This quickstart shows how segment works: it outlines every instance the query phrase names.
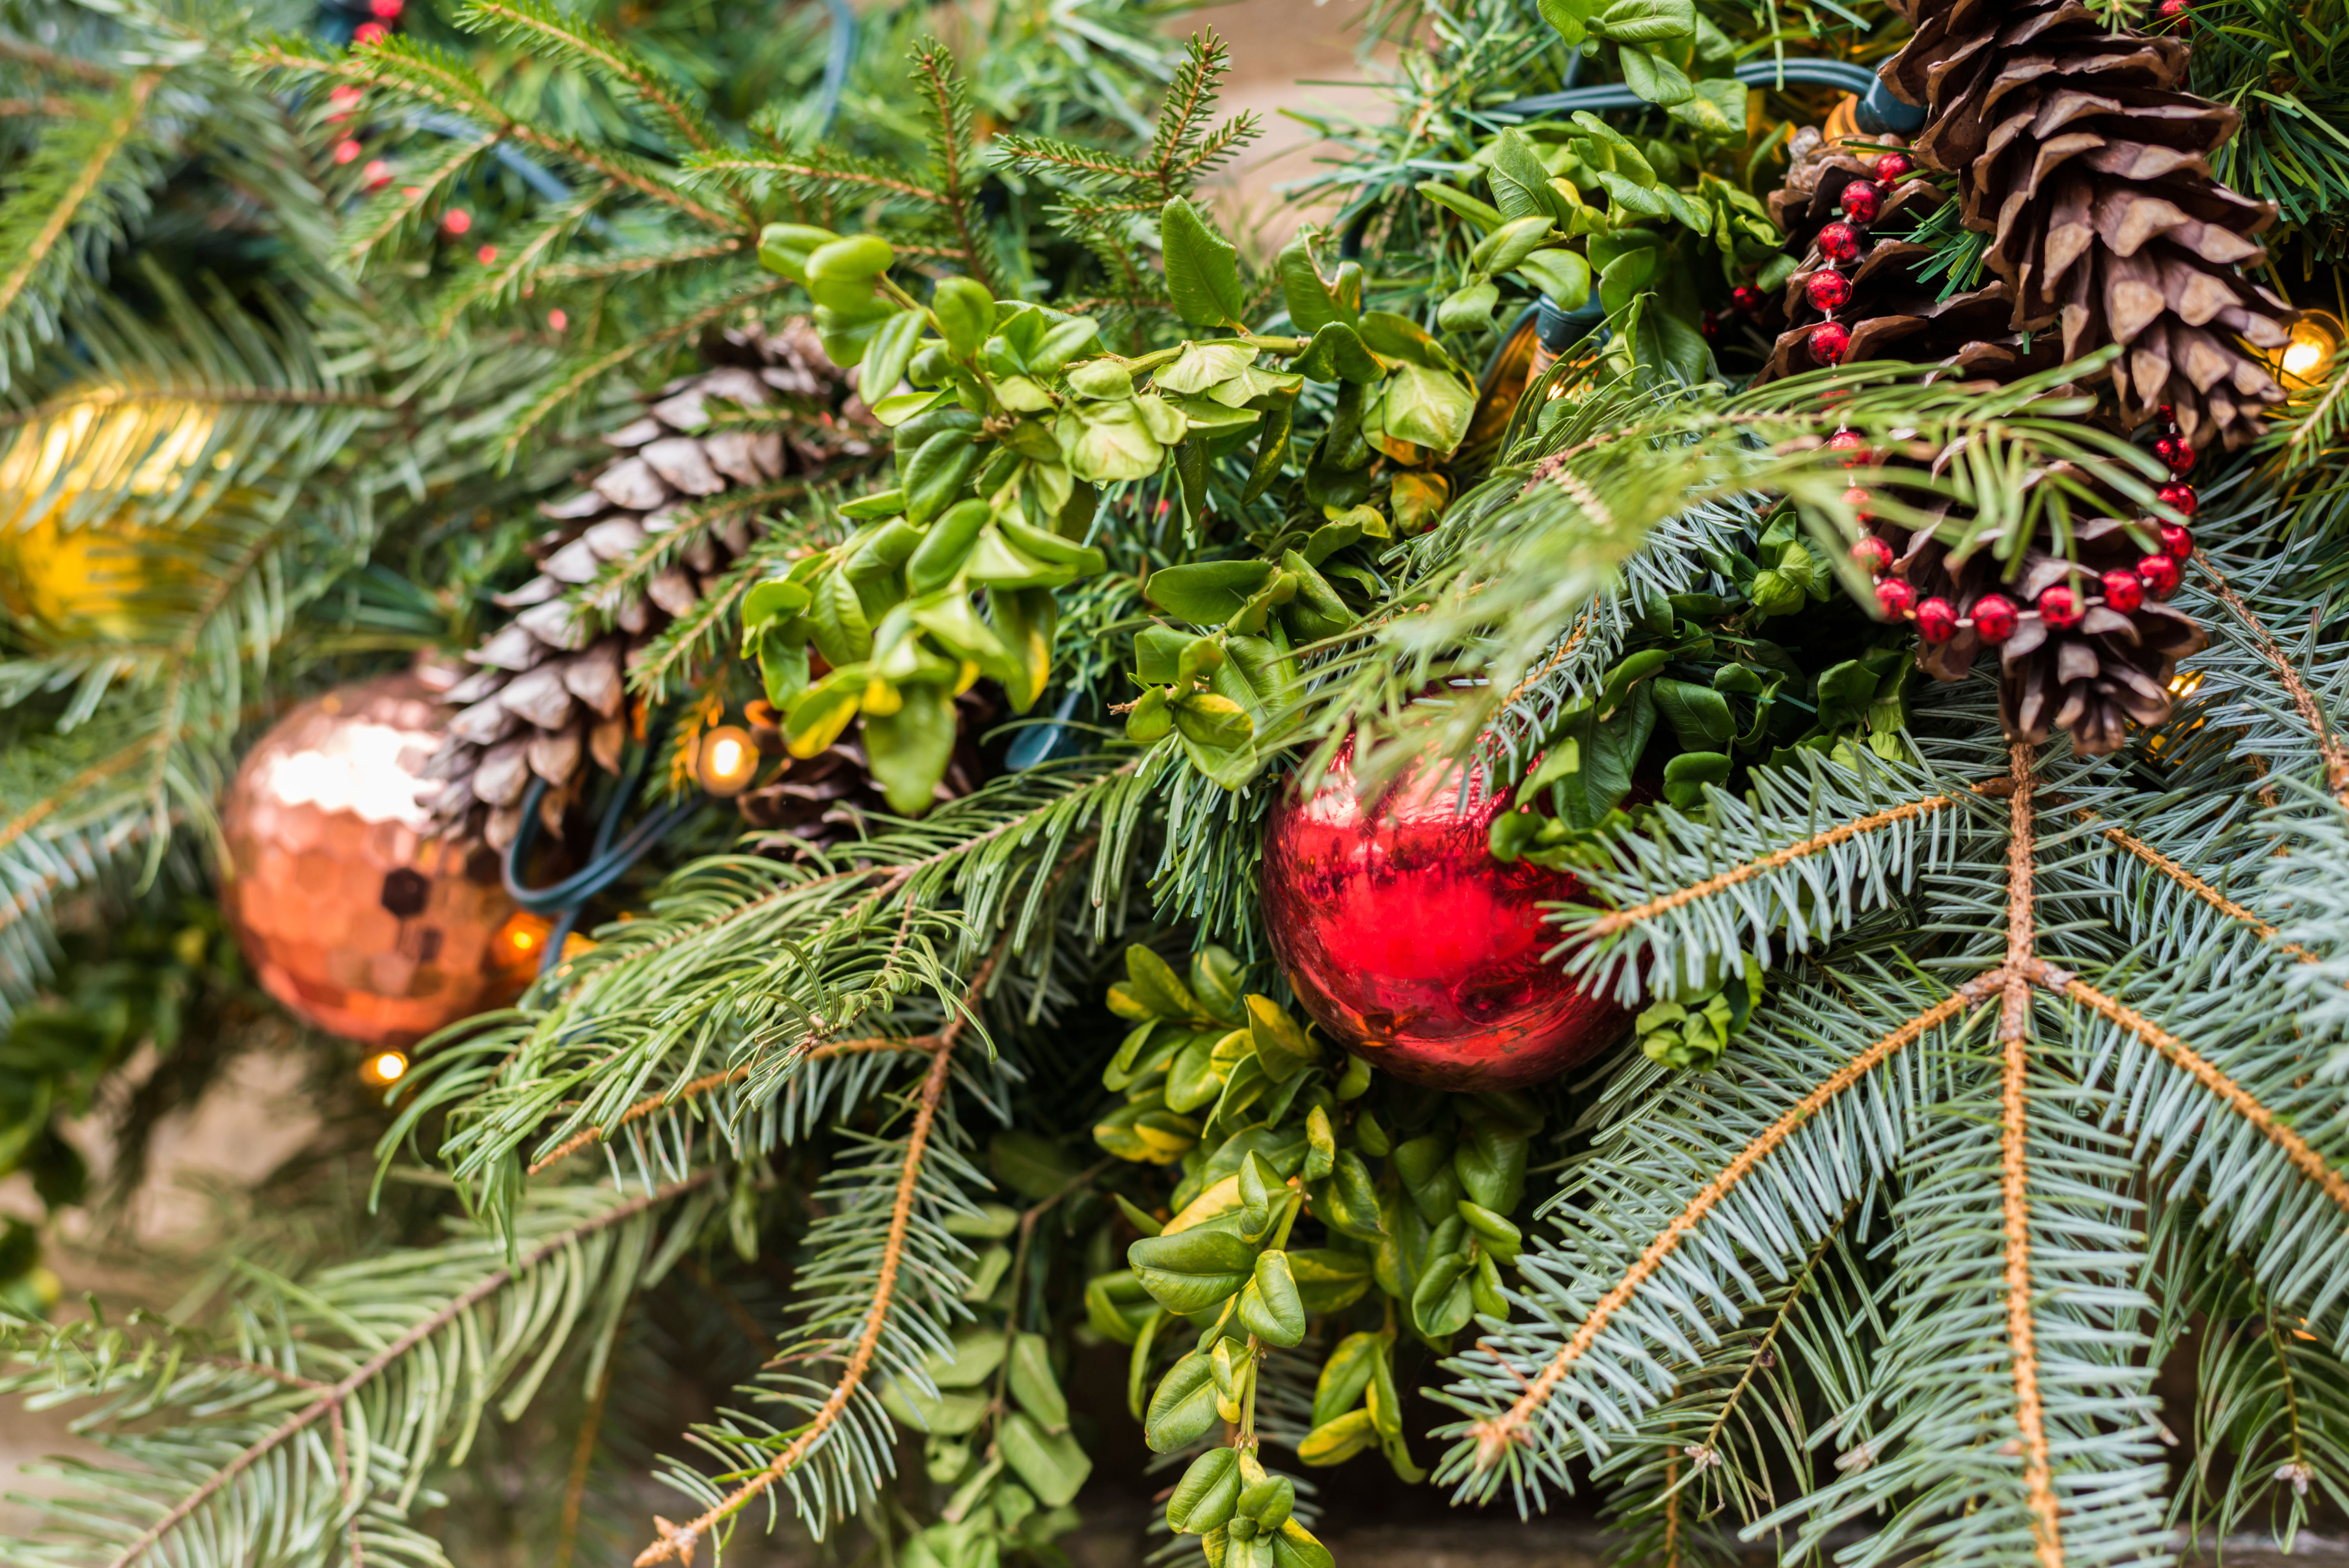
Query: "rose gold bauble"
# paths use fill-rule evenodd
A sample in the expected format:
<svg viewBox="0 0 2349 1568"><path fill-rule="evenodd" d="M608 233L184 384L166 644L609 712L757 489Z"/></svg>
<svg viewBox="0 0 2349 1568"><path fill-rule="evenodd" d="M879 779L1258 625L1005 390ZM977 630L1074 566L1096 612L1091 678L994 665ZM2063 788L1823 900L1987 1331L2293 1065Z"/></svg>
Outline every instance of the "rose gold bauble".
<svg viewBox="0 0 2349 1568"><path fill-rule="evenodd" d="M1266 916L1273 946L1303 1007L1327 1032L1373 1064L1412 1082L1453 1091L1511 1088L1544 1080L1593 1057L1619 1038L1630 1015L1624 1007L1582 989L1542 957L1557 938L1542 922L1542 904L1581 898L1579 879L1529 864L1496 862L1487 850L1489 823L1508 805L1471 787L1463 797L1456 770L1418 768L1368 806L1353 791L1348 748L1313 798L1299 799L1293 783L1272 810L1264 844L1262 876Z"/></svg>
<svg viewBox="0 0 2349 1568"><path fill-rule="evenodd" d="M529 977L536 933L503 892L497 854L480 843L427 836L429 817L418 797L432 788L421 772L440 742L447 710L422 679L401 675L346 686L295 708L258 743L242 764L223 802L222 820L227 852L222 891L226 914L263 985L294 1013L319 1027L374 1046L405 1046L452 1022L511 1001Z"/></svg>

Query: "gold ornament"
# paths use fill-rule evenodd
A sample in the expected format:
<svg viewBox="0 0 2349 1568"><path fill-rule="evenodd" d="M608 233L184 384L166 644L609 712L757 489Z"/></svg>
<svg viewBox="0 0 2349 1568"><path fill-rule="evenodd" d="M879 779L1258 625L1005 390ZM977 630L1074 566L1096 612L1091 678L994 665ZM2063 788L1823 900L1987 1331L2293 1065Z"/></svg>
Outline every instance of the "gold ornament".
<svg viewBox="0 0 2349 1568"><path fill-rule="evenodd" d="M290 1010L321 1028L378 1047L402 1047L447 1025L512 1000L533 973L546 937L545 923L517 911L503 889L498 854L479 842L435 836L420 797L434 789L422 771L443 738L448 710L423 679L405 674L343 686L296 708L264 737L240 767L222 806L224 909L262 984Z"/></svg>
<svg viewBox="0 0 2349 1568"><path fill-rule="evenodd" d="M68 634L129 638L137 633L128 603L153 573L142 543L152 535L140 519L142 505L182 487L191 469L204 462L217 423L211 408L178 400L93 397L26 428L0 457L0 602L16 616Z"/></svg>

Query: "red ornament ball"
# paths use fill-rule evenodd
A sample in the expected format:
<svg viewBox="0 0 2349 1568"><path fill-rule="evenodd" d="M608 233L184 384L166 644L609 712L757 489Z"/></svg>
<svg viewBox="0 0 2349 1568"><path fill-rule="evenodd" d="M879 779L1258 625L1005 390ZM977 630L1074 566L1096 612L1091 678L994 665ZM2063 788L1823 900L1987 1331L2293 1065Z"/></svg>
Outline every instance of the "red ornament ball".
<svg viewBox="0 0 2349 1568"><path fill-rule="evenodd" d="M503 889L498 855L483 845L429 836L430 819L419 796L438 788L422 771L440 742L449 711L417 676L403 675L345 686L293 709L246 755L222 804L221 824L226 850L222 897L228 919L260 983L291 1011L317 1027L375 1046L406 1046L451 1023L512 1001L533 974L545 924L518 914Z"/></svg>
<svg viewBox="0 0 2349 1568"><path fill-rule="evenodd" d="M2195 549L2192 533L2189 529L2179 524L2165 523L2158 530L2163 552L2181 562L2190 558Z"/></svg>
<svg viewBox="0 0 2349 1568"><path fill-rule="evenodd" d="M2002 643L2015 634L2019 624L2019 611L2013 602L2002 594L1985 594L1974 603L1971 614L1974 628L1984 642L1994 645Z"/></svg>
<svg viewBox="0 0 2349 1568"><path fill-rule="evenodd" d="M1914 605L1917 597L1915 589L1906 581L1894 578L1881 581L1875 584L1877 597L1883 614L1889 619L1897 619L1905 615Z"/></svg>
<svg viewBox="0 0 2349 1568"><path fill-rule="evenodd" d="M1751 315L1758 313L1764 304L1764 295L1759 288L1749 284L1741 284L1732 289L1731 301L1733 307L1743 314Z"/></svg>
<svg viewBox="0 0 2349 1568"><path fill-rule="evenodd" d="M1870 521L1874 518L1873 497L1865 488L1854 485L1848 488L1841 494L1843 501L1852 508L1857 520L1863 522Z"/></svg>
<svg viewBox="0 0 2349 1568"><path fill-rule="evenodd" d="M2157 9L2160 18L2175 24L2175 30L2181 33L2190 31L2192 26L2191 5L2189 0L2161 0Z"/></svg>
<svg viewBox="0 0 2349 1568"><path fill-rule="evenodd" d="M1855 181L1844 188L1839 196L1839 205L1848 219L1857 224L1872 223L1878 217L1881 210L1883 193L1879 186L1869 181Z"/></svg>
<svg viewBox="0 0 2349 1568"><path fill-rule="evenodd" d="M1848 222L1832 222L1820 228L1816 242L1820 253L1831 262L1847 263L1857 261L1864 248L1864 239L1859 230Z"/></svg>
<svg viewBox="0 0 2349 1568"><path fill-rule="evenodd" d="M2197 454L2193 447L2179 435L2165 435L2156 439L2155 452L2174 474L2181 476L2192 470L2197 459Z"/></svg>
<svg viewBox="0 0 2349 1568"><path fill-rule="evenodd" d="M2195 515L2199 505L2198 494L2191 486L2181 481L2173 481L2160 487L2157 496L2162 503L2183 516L2190 518Z"/></svg>
<svg viewBox="0 0 2349 1568"><path fill-rule="evenodd" d="M1448 768L1421 766L1372 802L1353 793L1348 747L1316 795L1302 799L1292 783L1270 813L1263 851L1265 912L1273 946L1302 1006L1323 1029L1375 1065L1413 1083L1454 1091L1495 1089L1537 1084L1588 1059L1621 1038L1629 1010L1579 987L1543 957L1557 938L1542 918L1542 904L1581 898L1580 880L1525 862L1500 863L1488 853L1488 825L1510 806L1506 795L1489 799Z"/></svg>
<svg viewBox="0 0 2349 1568"><path fill-rule="evenodd" d="M2144 583L2136 573L2127 569L2116 568L2104 573L2101 578L2104 598L2107 606L2123 614L2134 612L2142 606L2144 597Z"/></svg>
<svg viewBox="0 0 2349 1568"><path fill-rule="evenodd" d="M1855 431L1840 430L1827 440L1828 449L1842 454L1841 461L1845 468L1849 469L1868 464L1874 460L1874 455L1866 438Z"/></svg>
<svg viewBox="0 0 2349 1568"><path fill-rule="evenodd" d="M2181 575L2178 562L2167 553L2157 552L2143 557L2137 567L2137 574L2143 582L2147 592L2156 599L2165 599L2179 586Z"/></svg>
<svg viewBox="0 0 2349 1568"><path fill-rule="evenodd" d="M2040 595L2037 605L2039 614L2049 626L2057 629L2066 629L2078 624L2085 613L2078 593L2069 585L2060 583L2047 589Z"/></svg>
<svg viewBox="0 0 2349 1568"><path fill-rule="evenodd" d="M1889 151L1878 156L1873 166L1873 172L1878 181L1887 183L1897 181L1913 171L1914 162L1909 155L1899 151Z"/></svg>
<svg viewBox="0 0 2349 1568"><path fill-rule="evenodd" d="M1880 573L1890 569L1894 558L1890 546L1881 539L1871 536L1861 538L1853 544L1850 552L1852 558L1872 573Z"/></svg>
<svg viewBox="0 0 2349 1568"><path fill-rule="evenodd" d="M1814 308L1829 315L1845 307L1850 301L1852 291L1849 280L1832 269L1823 269L1809 275L1805 284L1806 297Z"/></svg>
<svg viewBox="0 0 2349 1568"><path fill-rule="evenodd" d="M1939 644L1950 641L1955 634L1957 628L1957 616L1955 609L1947 600L1932 596L1918 603L1915 608L1915 623L1920 637L1927 643Z"/></svg>
<svg viewBox="0 0 2349 1568"><path fill-rule="evenodd" d="M1700 329L1702 335L1709 341L1718 341L1723 325L1723 316L1720 313L1707 312L1700 319Z"/></svg>
<svg viewBox="0 0 2349 1568"><path fill-rule="evenodd" d="M1850 348L1850 333L1839 323L1829 321L1812 327L1806 340L1810 355L1822 366L1834 366L1841 363Z"/></svg>

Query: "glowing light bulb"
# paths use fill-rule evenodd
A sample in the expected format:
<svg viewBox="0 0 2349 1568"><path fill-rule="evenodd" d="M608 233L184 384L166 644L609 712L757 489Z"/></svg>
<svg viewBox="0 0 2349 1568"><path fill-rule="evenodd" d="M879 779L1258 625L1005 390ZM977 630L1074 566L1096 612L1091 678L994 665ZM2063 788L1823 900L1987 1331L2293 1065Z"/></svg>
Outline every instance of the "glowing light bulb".
<svg viewBox="0 0 2349 1568"><path fill-rule="evenodd" d="M378 1088L389 1087L404 1076L409 1068L409 1060L403 1053L394 1050L386 1050L370 1055L361 1065L360 1075L363 1082Z"/></svg>
<svg viewBox="0 0 2349 1568"><path fill-rule="evenodd" d="M2326 313L2307 310L2293 321L2289 339L2273 361L2280 379L2292 388L2304 387L2322 378L2344 343L2344 335L2341 324Z"/></svg>
<svg viewBox="0 0 2349 1568"><path fill-rule="evenodd" d="M758 769L760 758L749 732L737 725L715 727L702 738L695 770L703 789L716 797L729 798L742 792L750 784Z"/></svg>

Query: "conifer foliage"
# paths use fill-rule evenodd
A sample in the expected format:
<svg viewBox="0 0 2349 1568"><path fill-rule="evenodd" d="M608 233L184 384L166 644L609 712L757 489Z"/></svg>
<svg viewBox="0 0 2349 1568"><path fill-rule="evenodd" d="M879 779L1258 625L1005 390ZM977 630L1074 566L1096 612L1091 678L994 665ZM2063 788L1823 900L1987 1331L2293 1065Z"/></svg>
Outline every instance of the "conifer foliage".
<svg viewBox="0 0 2349 1568"><path fill-rule="evenodd" d="M1164 1525L1216 1568L1330 1568L1361 1515L1323 1503L1316 1472L1350 1464L1528 1511L1591 1487L1626 1563L2130 1563L2349 1506L2348 646L2338 615L2343 332L2323 321L2349 203L2328 26L2253 1L1803 7L1655 0L1381 6L1396 112L1346 143L1338 221L1236 236L1209 186L1260 129L1216 104L1232 60L1209 31L1170 46L1144 5L786 13L771 50L654 5L596 20L533 0L408 6L347 48L299 15L34 5L0 32L0 396L1 998L26 1008L0 1050L0 1161L68 1203L54 1121L130 1047L254 1026L212 925L97 1024L118 976L79 929L212 886L209 820L226 769L292 696L427 647L472 656L431 805L504 847L532 812L591 866L632 808L651 861L574 912L581 931L512 1007L444 1030L372 1109L375 1143L167 1315L58 1306L23 1226L0 1244L0 1392L67 1408L107 1457L64 1472L10 1563L241 1568L464 1563L502 1532L547 1562L704 1563L778 1527L916 1568L1055 1563L1127 1421L1156 1459ZM1367 798L1411 769L1458 765L1496 799L1486 852L1579 879L1545 962L1636 1020L1588 1076L1521 1092L1436 1094L1308 1024L1263 923L1263 822L1343 759ZM759 744L742 816L696 789L696 737L737 714ZM1857 129L1855 63L1925 114L1912 133ZM669 765L634 807L590 775L666 735Z"/></svg>

